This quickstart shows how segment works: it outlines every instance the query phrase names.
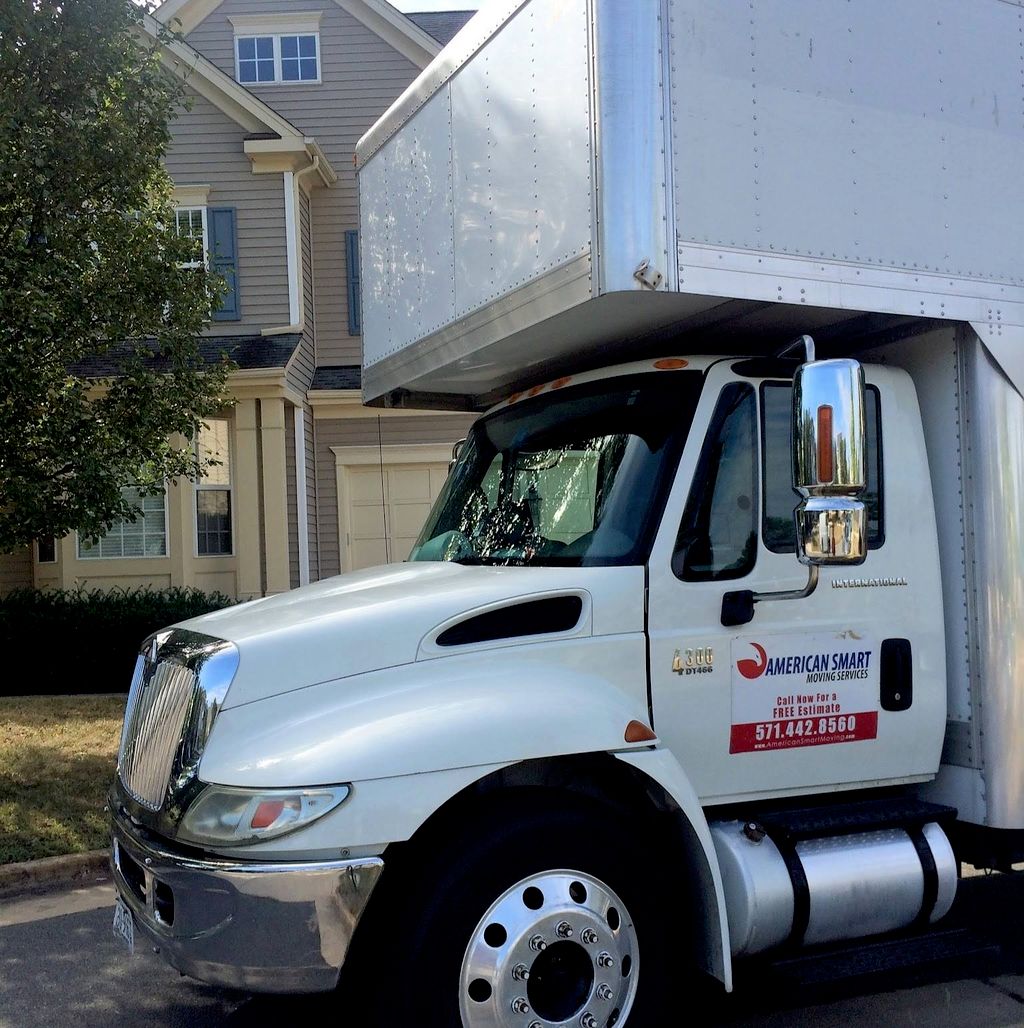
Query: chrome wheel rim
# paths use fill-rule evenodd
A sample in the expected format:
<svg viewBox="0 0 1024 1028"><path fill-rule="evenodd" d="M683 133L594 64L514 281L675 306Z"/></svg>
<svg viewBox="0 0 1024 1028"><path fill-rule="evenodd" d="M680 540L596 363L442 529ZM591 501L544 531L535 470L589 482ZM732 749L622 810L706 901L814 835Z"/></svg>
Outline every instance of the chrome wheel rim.
<svg viewBox="0 0 1024 1028"><path fill-rule="evenodd" d="M462 963L460 986L460 1009L464 1028L611 1028L625 1023L636 994L639 968L636 930L624 903L607 885L592 876L572 870L552 870L524 878L498 897L479 921L470 938Z"/></svg>

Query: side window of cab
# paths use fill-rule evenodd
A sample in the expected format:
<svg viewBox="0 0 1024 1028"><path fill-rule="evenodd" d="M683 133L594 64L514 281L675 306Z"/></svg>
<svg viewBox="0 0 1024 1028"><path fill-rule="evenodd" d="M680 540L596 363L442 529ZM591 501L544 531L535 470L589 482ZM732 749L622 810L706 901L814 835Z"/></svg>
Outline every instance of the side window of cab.
<svg viewBox="0 0 1024 1028"><path fill-rule="evenodd" d="M672 561L674 574L685 581L714 581L742 578L753 569L757 552L757 499L758 489L757 408L754 388L749 384L736 382L724 386L717 404L703 445L683 516Z"/></svg>

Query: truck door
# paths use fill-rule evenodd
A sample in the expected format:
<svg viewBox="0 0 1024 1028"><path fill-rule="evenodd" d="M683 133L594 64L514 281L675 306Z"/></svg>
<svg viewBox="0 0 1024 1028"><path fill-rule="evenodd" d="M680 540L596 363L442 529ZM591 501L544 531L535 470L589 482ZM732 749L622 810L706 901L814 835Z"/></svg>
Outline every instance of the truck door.
<svg viewBox="0 0 1024 1028"><path fill-rule="evenodd" d="M756 363L724 361L711 367L649 568L650 671L655 729L675 753L703 799L711 802L769 793L780 794L901 779L934 772L941 729L941 699L881 696L882 641L892 639L885 652L918 661L942 639L905 607L920 601L938 583L934 536L925 530L888 540L882 469L882 391L869 383L866 396L868 467L869 554L863 566L821 569L818 587L806 598L757 602L751 622L731 628L722 625L723 598L731 591L800 591L808 582L808 570L796 561L793 511L798 499L791 486L791 380L742 374ZM913 488L901 481L891 491L899 503L912 502ZM914 416L889 404L894 427ZM914 729L924 726L929 745L918 745ZM930 506L928 491L916 501Z"/></svg>

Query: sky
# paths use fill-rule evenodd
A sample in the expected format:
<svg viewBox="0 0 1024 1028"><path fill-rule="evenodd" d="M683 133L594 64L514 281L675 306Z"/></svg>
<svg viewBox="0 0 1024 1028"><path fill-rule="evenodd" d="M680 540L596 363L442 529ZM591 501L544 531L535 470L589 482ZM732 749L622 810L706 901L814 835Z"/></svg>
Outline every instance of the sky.
<svg viewBox="0 0 1024 1028"><path fill-rule="evenodd" d="M393 5L403 12L439 11L452 10L475 10L486 4L489 0L389 0Z"/></svg>

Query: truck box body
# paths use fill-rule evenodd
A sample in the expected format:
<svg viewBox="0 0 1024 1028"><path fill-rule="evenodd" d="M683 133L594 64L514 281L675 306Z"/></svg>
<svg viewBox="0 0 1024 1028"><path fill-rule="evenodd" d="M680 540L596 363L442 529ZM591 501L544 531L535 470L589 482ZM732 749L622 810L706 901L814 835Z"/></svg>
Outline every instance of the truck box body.
<svg viewBox="0 0 1024 1028"><path fill-rule="evenodd" d="M1004 0L911 0L898 4L808 0L707 3L696 0L517 0L482 11L359 143L364 320L364 397L372 403L481 408L497 397L571 367L628 357L655 334L702 333L701 348L731 352L742 338L766 347L797 331L836 332L865 312L969 321L1019 384L1024 298L1018 242L1024 233L1024 47L1024 7Z"/></svg>
<svg viewBox="0 0 1024 1028"><path fill-rule="evenodd" d="M1024 618L1024 402L969 326L939 326L861 354L865 361L880 360L905 368L911 375L918 395L927 446L942 571L947 683L947 726L939 777L927 793L957 807L962 821L1001 829L1024 830ZM886 474L900 475L904 470L886 467Z"/></svg>

